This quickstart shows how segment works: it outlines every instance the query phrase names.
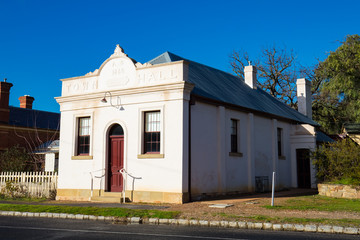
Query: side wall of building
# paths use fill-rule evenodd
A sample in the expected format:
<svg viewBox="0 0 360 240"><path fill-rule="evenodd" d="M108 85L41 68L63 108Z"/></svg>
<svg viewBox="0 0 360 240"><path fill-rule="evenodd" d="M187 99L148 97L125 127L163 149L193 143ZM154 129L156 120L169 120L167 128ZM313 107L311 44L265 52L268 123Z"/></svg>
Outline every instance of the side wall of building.
<svg viewBox="0 0 360 240"><path fill-rule="evenodd" d="M294 152L298 148L305 148L314 149L315 133L311 132L302 132L301 137L305 137L303 145L293 139L298 137L293 130L294 126L291 123L254 114L205 103L198 101L191 108L191 194L194 199L199 199L207 195L213 195L229 193L237 193L270 190L273 172L276 172L276 189L282 189L292 187L297 187L296 176L296 156ZM238 153L231 153L231 120L236 120L238 124ZM281 153L278 152L278 130L281 134ZM263 189L259 189L259 185L263 184ZM311 169L314 181L314 173Z"/></svg>

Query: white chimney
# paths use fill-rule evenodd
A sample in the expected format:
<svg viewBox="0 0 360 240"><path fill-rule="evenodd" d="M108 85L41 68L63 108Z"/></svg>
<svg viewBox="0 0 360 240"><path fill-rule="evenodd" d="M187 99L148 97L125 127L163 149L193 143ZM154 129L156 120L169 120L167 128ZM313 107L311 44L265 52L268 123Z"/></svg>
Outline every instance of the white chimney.
<svg viewBox="0 0 360 240"><path fill-rule="evenodd" d="M249 65L250 66L245 66L244 71L244 75L245 83L252 88L255 89L257 88L257 70L255 66Z"/></svg>
<svg viewBox="0 0 360 240"><path fill-rule="evenodd" d="M305 79L306 78L300 78L302 79L297 79L297 91L298 107L298 111L303 114L307 116L308 118L312 119L312 109L311 90L311 83L310 81Z"/></svg>

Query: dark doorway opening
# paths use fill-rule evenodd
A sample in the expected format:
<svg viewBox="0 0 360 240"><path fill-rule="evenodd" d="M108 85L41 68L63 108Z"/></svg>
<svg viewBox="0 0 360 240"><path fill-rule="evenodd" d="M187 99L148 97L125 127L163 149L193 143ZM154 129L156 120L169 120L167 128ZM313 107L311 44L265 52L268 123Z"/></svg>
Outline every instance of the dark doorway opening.
<svg viewBox="0 0 360 240"><path fill-rule="evenodd" d="M311 183L310 164L310 150L308 149L296 149L297 165L297 172L298 188L311 188Z"/></svg>

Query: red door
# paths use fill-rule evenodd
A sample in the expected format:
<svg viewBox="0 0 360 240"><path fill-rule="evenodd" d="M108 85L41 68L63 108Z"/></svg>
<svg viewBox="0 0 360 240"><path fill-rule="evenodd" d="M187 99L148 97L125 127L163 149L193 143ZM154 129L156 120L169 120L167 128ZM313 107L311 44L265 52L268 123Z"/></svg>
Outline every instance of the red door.
<svg viewBox="0 0 360 240"><path fill-rule="evenodd" d="M108 189L112 192L121 192L123 189L123 181L122 174L118 171L123 168L123 161L124 141L124 137L122 136L110 136L110 146L109 153L110 153L109 160L108 173L109 179L108 184L109 182L109 187Z"/></svg>

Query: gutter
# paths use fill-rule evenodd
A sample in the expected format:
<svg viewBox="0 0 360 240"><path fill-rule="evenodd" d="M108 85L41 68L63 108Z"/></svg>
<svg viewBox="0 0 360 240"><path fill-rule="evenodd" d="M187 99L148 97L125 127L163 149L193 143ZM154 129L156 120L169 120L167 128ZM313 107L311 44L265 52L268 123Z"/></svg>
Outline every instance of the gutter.
<svg viewBox="0 0 360 240"><path fill-rule="evenodd" d="M189 111L188 118L188 186L189 202L191 202L191 106L196 104L195 103L195 102L191 94L189 102L189 106L188 111Z"/></svg>

